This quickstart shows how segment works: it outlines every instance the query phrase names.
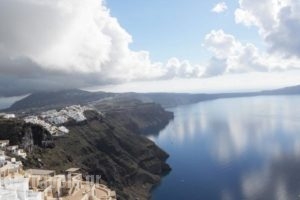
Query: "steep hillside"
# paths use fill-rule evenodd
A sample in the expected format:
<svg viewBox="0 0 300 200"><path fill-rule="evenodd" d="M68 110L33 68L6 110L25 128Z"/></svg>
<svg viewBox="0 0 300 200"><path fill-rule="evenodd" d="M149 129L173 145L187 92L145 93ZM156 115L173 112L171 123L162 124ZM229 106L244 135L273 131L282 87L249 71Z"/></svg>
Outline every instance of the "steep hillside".
<svg viewBox="0 0 300 200"><path fill-rule="evenodd" d="M89 118L85 123L77 124L70 124L66 127L71 131L68 135L55 139L55 148L51 149L35 148L34 152L25 163L26 167L42 167L46 169L54 169L58 171L62 171L69 167L79 167L87 174L101 175L103 181L113 188L117 190L119 199L149 199L150 190L154 185L158 184L162 175L171 169L165 162L168 157L168 155L151 141L144 137L136 135L135 133L124 127L119 123L117 119L111 118L106 118L102 119L96 112L88 111L85 115Z"/></svg>
<svg viewBox="0 0 300 200"><path fill-rule="evenodd" d="M159 183L162 176L171 170L166 162L168 154L155 145L152 141L141 135L147 130L151 129L151 133L156 134L160 128L166 126L173 117L173 114L162 109L162 107L156 104L148 103L144 104L139 101L121 101L104 101L97 105L105 113L104 116L95 111L87 111L84 113L87 119L86 121L78 123L71 121L64 125L71 131L68 134L62 137L47 138L47 131L37 125L27 124L18 119L4 120L0 124L0 139L10 139L12 143L24 146L29 143L31 152L28 156L28 159L23 161L26 168L34 168L53 169L61 172L70 167L80 167L85 174L100 175L104 183L117 191L118 199L124 200L149 199L151 188ZM44 148L41 142L46 139L53 142L55 148Z"/></svg>
<svg viewBox="0 0 300 200"><path fill-rule="evenodd" d="M45 129L40 126L31 124L26 124L23 120L17 119L1 119L0 117L0 140L10 140L10 145L18 145L25 149L27 152L31 152L34 148L34 146L38 146L41 147L43 146L42 142L45 141L52 141L53 139L51 135Z"/></svg>
<svg viewBox="0 0 300 200"><path fill-rule="evenodd" d="M97 109L105 113L106 118L114 120L114 124L122 126L133 132L137 134L148 135L153 135L158 134L159 131L165 127L174 116L172 112L167 111L160 105L156 103L142 103L138 100L135 100L130 98L126 98L122 97L123 98L115 98L110 100L98 102L92 105Z"/></svg>

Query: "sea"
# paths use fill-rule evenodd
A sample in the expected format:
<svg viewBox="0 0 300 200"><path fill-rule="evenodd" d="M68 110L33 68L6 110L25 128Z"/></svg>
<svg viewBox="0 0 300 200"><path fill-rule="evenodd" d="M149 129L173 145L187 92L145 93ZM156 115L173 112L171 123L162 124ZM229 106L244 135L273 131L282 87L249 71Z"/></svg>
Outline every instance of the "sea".
<svg viewBox="0 0 300 200"><path fill-rule="evenodd" d="M221 99L168 109L174 112L176 118L157 136L149 136L153 141L171 155L167 162L173 167L171 172L163 178L159 186L154 189L152 199L157 200L284 200L295 200L300 199L300 96L276 96L268 97L262 96L260 97Z"/></svg>

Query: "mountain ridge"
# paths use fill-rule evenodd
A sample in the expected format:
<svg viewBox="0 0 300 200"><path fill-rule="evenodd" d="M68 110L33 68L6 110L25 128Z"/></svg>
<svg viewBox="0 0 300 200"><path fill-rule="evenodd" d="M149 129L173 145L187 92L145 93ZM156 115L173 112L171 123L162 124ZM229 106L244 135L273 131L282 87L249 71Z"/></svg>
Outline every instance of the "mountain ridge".
<svg viewBox="0 0 300 200"><path fill-rule="evenodd" d="M111 99L135 99L139 100L143 102L152 102L157 103L161 105L166 108L169 107L174 107L180 105L195 103L202 101L224 98L246 97L253 96L276 95L296 95L300 94L300 85L286 87L273 90L265 90L257 92L233 93L218 93L214 94L198 93L195 94L191 93L136 93L132 92L126 93L93 92L91 92L78 89L65 90L48 92L42 92L34 93L16 102L8 108L1 111L6 112L36 110L46 110L60 108L66 106L77 104L88 104L90 103L104 100L108 98Z"/></svg>

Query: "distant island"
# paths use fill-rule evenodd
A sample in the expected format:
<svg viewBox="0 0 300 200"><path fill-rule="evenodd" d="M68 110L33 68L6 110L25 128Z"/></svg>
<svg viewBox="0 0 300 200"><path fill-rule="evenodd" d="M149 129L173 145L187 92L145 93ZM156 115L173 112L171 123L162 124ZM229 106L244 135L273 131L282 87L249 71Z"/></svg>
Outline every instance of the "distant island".
<svg viewBox="0 0 300 200"><path fill-rule="evenodd" d="M136 93L132 92L128 93L95 92L90 92L82 90L76 89L53 91L38 92L30 95L16 102L8 108L1 111L4 112L16 112L25 111L29 110L30 112L35 111L48 110L52 108L60 108L76 104L84 105L89 104L93 104L99 102L112 100L117 101L131 100L140 101L146 103L151 103L149 102L160 104L163 108L174 107L180 105L195 103L202 101L212 100L222 98L246 97L255 96L261 96L284 95L296 95L300 94L300 85L295 86L287 87L274 90L268 90L256 92L232 93L225 93L209 94L201 93L197 94L191 93Z"/></svg>

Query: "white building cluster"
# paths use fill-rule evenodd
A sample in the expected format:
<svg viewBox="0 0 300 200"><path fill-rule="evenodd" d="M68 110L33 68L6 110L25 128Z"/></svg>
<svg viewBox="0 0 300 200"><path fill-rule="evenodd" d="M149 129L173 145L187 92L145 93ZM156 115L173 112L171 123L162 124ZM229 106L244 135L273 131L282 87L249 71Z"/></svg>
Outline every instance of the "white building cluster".
<svg viewBox="0 0 300 200"><path fill-rule="evenodd" d="M81 122L86 120L86 118L84 114L84 112L91 109L85 106L75 105L73 105L65 108L59 111L55 110L50 110L46 112L41 113L41 118L42 118L48 122L56 125L60 125L65 123L69 121L71 119L76 121L77 122Z"/></svg>
<svg viewBox="0 0 300 200"><path fill-rule="evenodd" d="M12 119L16 118L15 114L12 114L0 113L0 117L6 119Z"/></svg>
<svg viewBox="0 0 300 200"><path fill-rule="evenodd" d="M27 170L23 170L22 162L18 161L14 158L9 157L4 154L4 152L0 152L0 200L76 200L116 200L116 193L108 188L108 187L97 182L92 181L88 182L82 180L82 174L78 172L79 168L71 168L64 174L56 175L55 171L51 170L31 169Z"/></svg>
<svg viewBox="0 0 300 200"><path fill-rule="evenodd" d="M0 200L42 200L42 194L38 192L35 192L29 189L29 178L25 176L24 175L23 167L22 162L18 161L14 158L9 157L5 155L4 151L0 151L0 178L1 176L0 185Z"/></svg>
<svg viewBox="0 0 300 200"><path fill-rule="evenodd" d="M15 155L18 156L19 156L25 159L27 158L27 153L17 145L13 145L9 146L9 140L0 140L0 155L4 154L5 152L5 151ZM0 158L4 158L2 157L0 156Z"/></svg>
<svg viewBox="0 0 300 200"><path fill-rule="evenodd" d="M41 126L45 128L51 135L56 136L61 136L65 134L69 133L69 131L66 127L62 126L59 126L53 125L45 121L39 117L37 116L28 116L24 118L24 121L27 123L36 124Z"/></svg>
<svg viewBox="0 0 300 200"><path fill-rule="evenodd" d="M51 110L44 112L37 116L28 116L24 118L25 122L28 123L37 124L42 126L47 130L54 136L60 136L69 133L69 131L66 127L62 126L64 124L72 120L73 120L78 123L86 120L86 118L84 114L84 112L91 109L85 106L75 105L74 105L62 109L58 111L56 110Z"/></svg>

